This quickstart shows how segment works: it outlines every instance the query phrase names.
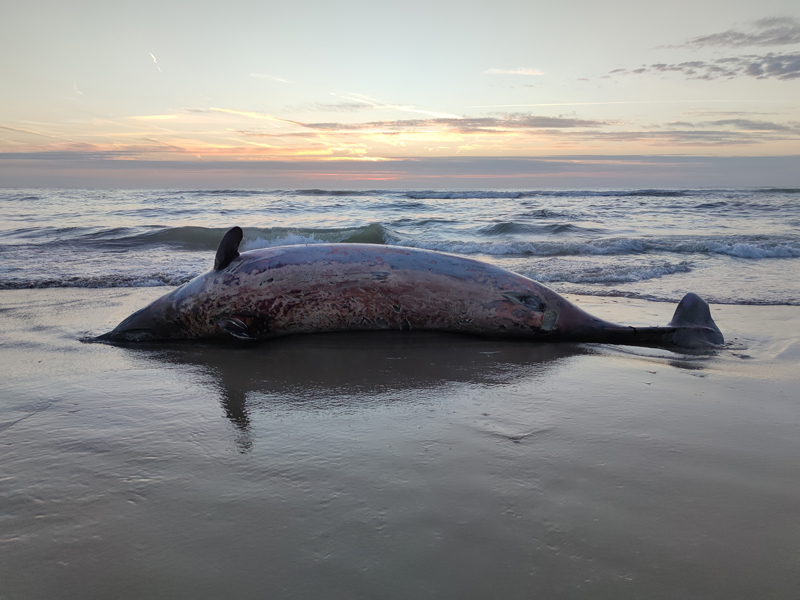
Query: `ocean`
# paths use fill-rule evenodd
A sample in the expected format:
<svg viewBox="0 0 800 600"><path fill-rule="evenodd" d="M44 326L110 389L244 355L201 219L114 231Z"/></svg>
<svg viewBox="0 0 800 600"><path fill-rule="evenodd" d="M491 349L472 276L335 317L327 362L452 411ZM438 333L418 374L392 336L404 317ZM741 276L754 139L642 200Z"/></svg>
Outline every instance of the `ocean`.
<svg viewBox="0 0 800 600"><path fill-rule="evenodd" d="M99 288L177 286L210 268L218 242L227 229L237 224L246 231L241 250L280 245L347 241L408 246L465 255L491 262L546 284L561 293L612 296L674 302L690 290L717 304L800 304L800 189L673 189L548 191L526 190L426 191L282 190L32 190L8 189L0 191L0 289L67 287Z"/></svg>

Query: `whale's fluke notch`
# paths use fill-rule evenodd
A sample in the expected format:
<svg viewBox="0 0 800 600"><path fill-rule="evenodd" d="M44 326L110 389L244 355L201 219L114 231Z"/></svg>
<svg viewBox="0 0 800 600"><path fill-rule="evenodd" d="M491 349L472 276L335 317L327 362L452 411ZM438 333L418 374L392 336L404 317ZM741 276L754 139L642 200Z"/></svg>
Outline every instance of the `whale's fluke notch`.
<svg viewBox="0 0 800 600"><path fill-rule="evenodd" d="M702 337L702 341L715 345L724 345L723 335L714 321L708 303L695 293L687 293L682 299L678 305L668 327L676 327L680 328L676 335L675 341L680 345L693 346L686 340L680 339L680 335L690 335Z"/></svg>
<svg viewBox="0 0 800 600"><path fill-rule="evenodd" d="M229 230L223 237L218 248L215 259L214 270L221 270L227 267L233 260L239 256L238 248L243 238L243 232L241 228L237 226Z"/></svg>

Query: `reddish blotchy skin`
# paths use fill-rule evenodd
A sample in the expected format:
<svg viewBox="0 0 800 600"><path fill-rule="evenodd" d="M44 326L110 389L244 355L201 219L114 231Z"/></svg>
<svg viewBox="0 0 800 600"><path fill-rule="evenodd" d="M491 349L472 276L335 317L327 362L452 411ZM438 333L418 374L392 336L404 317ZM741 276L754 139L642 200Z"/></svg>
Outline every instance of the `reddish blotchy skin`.
<svg viewBox="0 0 800 600"><path fill-rule="evenodd" d="M596 319L546 287L530 279L483 262L442 253L399 247L363 244L314 244L269 248L243 253L224 269L203 274L131 316L108 335L140 330L154 332L149 339L237 337L264 339L299 333L384 329L433 330L506 337L524 337L543 340L588 341L598 331L627 329Z"/></svg>

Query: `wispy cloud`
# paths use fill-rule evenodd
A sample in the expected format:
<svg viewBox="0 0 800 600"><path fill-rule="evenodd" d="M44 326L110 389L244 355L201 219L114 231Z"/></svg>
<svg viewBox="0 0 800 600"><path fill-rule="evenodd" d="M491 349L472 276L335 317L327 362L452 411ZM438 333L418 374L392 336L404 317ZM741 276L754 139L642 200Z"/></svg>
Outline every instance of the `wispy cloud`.
<svg viewBox="0 0 800 600"><path fill-rule="evenodd" d="M342 95L331 92L332 96L340 97L350 102L367 105L376 109L385 109L422 114L438 118L449 118L458 119L462 117L451 114L421 109L411 105L403 105L386 103L375 100L368 96L361 94L352 93L348 95Z"/></svg>
<svg viewBox="0 0 800 600"><path fill-rule="evenodd" d="M692 122L672 122L667 125L674 127L729 127L737 130L749 132L791 132L800 136L800 126L796 123L779 123L768 121L739 118L737 119L721 119L691 123Z"/></svg>
<svg viewBox="0 0 800 600"><path fill-rule="evenodd" d="M410 105L381 105L376 108L385 108L414 113L432 116L433 117L438 118L461 119L462 117L455 115L433 111L423 110Z"/></svg>
<svg viewBox="0 0 800 600"><path fill-rule="evenodd" d="M513 113L494 117L482 117L444 118L388 120L353 123L334 122L324 123L304 123L303 127L323 131L372 131L377 130L394 133L407 132L411 133L420 130L444 129L464 134L483 133L494 133L512 130L539 129L555 129L585 127L598 127L613 123L608 121L590 120L572 118L540 116L521 113Z"/></svg>
<svg viewBox="0 0 800 600"><path fill-rule="evenodd" d="M325 103L321 102L308 102L298 105L286 107L287 110L302 112L344 112L351 113L375 109L377 105L359 101L353 101L351 102Z"/></svg>
<svg viewBox="0 0 800 600"><path fill-rule="evenodd" d="M26 134L30 135L50 138L55 137L50 135L30 130L0 125L0 129L13 132Z"/></svg>
<svg viewBox="0 0 800 600"><path fill-rule="evenodd" d="M721 47L772 46L800 44L800 20L787 16L785 17L773 17L761 19L754 22L750 30L746 31L731 29L723 32L700 36L690 39L678 47L698 48L709 47Z"/></svg>
<svg viewBox="0 0 800 600"><path fill-rule="evenodd" d="M93 120L90 134L83 124L58 125L10 121L0 125L0 150L63 152L81 151L94 152L108 151L110 156L132 160L180 160L184 157L219 157L225 160L294 160L303 156L319 160L325 159L394 158L405 156L531 156L553 151L636 152L657 148L659 152L686 152L689 148L704 153L720 152L713 148L725 148L734 153L760 145L760 152L791 153L800 141L800 124L794 116L770 117L766 113L746 112L733 105L730 112L711 110L693 114L682 113L675 121L643 124L639 121L623 121L582 117L573 113L551 116L526 112L488 112L475 116L447 117L370 114L362 111L395 106L355 97L338 97L331 112L341 112L328 120L317 117L289 119L258 111L229 108L190 108L163 114L141 115L112 120ZM24 134L52 139L25 138Z"/></svg>
<svg viewBox="0 0 800 600"><path fill-rule="evenodd" d="M649 146L670 147L731 147L762 144L767 141L794 141L800 139L800 134L776 136L762 132L727 130L722 129L710 130L679 129L663 131L655 130L627 131L582 132L577 134L564 134L577 142L611 142L642 143Z"/></svg>
<svg viewBox="0 0 800 600"><path fill-rule="evenodd" d="M683 115L697 117L724 117L728 118L737 117L749 117L755 115L771 115L782 114L777 112L752 111L736 110L726 110L704 109L693 108L682 112Z"/></svg>
<svg viewBox="0 0 800 600"><path fill-rule="evenodd" d="M683 75L689 79L711 80L720 79L729 79L739 77L751 77L759 79L765 79L772 78L780 80L791 80L800 78L800 53L779 54L773 53L769 53L762 55L747 55L707 60L686 61L678 63L656 63L629 70L625 69L615 69L608 74L617 76L675 72Z"/></svg>
<svg viewBox="0 0 800 600"><path fill-rule="evenodd" d="M495 74L518 75L523 75L536 76L545 75L542 71L536 68L530 68L520 67L515 69L508 69L490 68L483 72L486 74Z"/></svg>
<svg viewBox="0 0 800 600"><path fill-rule="evenodd" d="M162 115L146 115L132 116L127 118L138 120L151 121L171 120L175 120L180 119L180 115L174 114L164 114Z"/></svg>
<svg viewBox="0 0 800 600"><path fill-rule="evenodd" d="M771 142L800 142L800 122L779 122L741 118L730 118L701 121L675 121L662 124L657 124L637 130L630 129L600 130L559 131L555 134L578 142L614 142L637 143L649 146L669 147L712 147L753 145Z"/></svg>
<svg viewBox="0 0 800 600"><path fill-rule="evenodd" d="M268 74L250 73L249 76L254 78L261 79L267 79L279 82L286 83L292 83L292 82L284 78Z"/></svg>
<svg viewBox="0 0 800 600"><path fill-rule="evenodd" d="M251 118L268 120L276 127L281 127L276 123L285 123L295 125L298 123L297 122L277 117L264 113L252 111L245 111L212 107L207 110L210 112L222 113L243 116Z"/></svg>

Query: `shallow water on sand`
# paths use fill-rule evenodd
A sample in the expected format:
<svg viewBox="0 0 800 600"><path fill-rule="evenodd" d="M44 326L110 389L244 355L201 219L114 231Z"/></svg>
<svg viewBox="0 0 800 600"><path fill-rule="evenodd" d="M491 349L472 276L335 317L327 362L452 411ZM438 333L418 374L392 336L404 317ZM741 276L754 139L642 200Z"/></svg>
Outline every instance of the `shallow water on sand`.
<svg viewBox="0 0 800 600"><path fill-rule="evenodd" d="M542 345L431 334L377 333L300 336L252 346L172 345L121 347L79 343L79 336L102 332L165 289L0 290L0 359L6 373L0 384L0 598L583 598L792 598L800 594L797 505L800 489L800 417L796 391L800 362L799 307L714 306L714 316L729 341L725 349L710 355L591 345ZM673 307L665 304L583 297L576 300L598 316L637 325L665 324Z"/></svg>

